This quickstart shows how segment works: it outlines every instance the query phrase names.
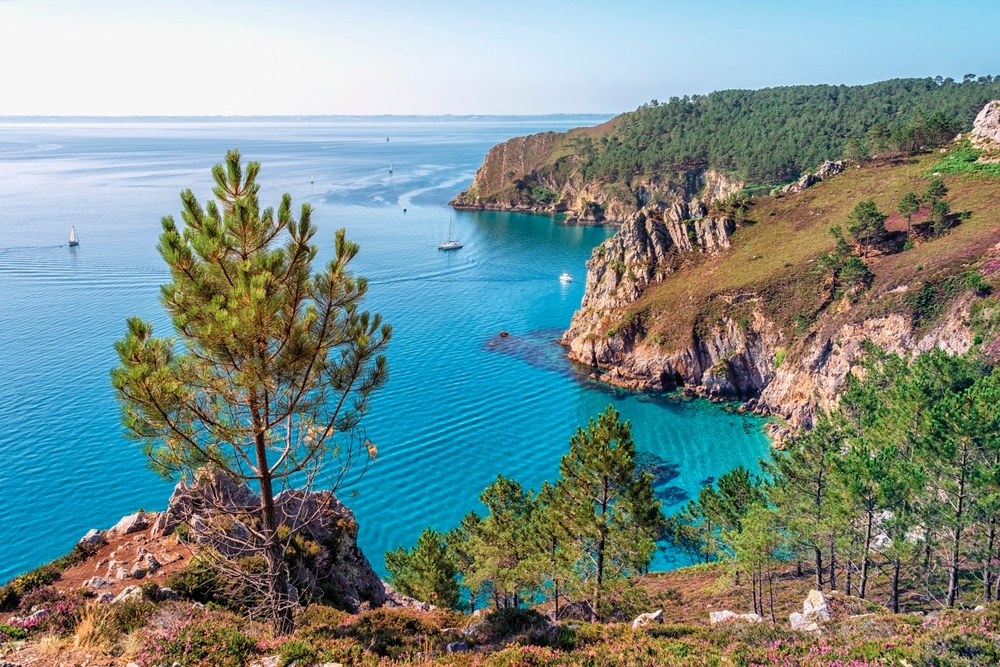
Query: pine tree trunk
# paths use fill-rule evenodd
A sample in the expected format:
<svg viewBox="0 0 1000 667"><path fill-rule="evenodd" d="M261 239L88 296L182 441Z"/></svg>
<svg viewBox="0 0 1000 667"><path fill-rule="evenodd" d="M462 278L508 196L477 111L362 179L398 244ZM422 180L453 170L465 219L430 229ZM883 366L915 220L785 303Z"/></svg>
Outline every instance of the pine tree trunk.
<svg viewBox="0 0 1000 667"><path fill-rule="evenodd" d="M815 571L815 586L816 590L823 591L823 560L822 551L818 546L814 547Z"/></svg>
<svg viewBox="0 0 1000 667"><path fill-rule="evenodd" d="M959 479L958 492L958 502L954 517L955 524L952 533L952 540L949 567L949 579L946 603L949 608L955 606L959 584L960 547L965 495L965 460L963 460L962 472Z"/></svg>
<svg viewBox="0 0 1000 667"><path fill-rule="evenodd" d="M861 572L859 586L859 597L865 600L868 579L869 563L869 555L871 544L873 524L873 515L869 512L867 515L867 523L862 555Z"/></svg>
<svg viewBox="0 0 1000 667"><path fill-rule="evenodd" d="M890 606L893 613L899 613L899 585L901 564L898 554L893 558L890 597Z"/></svg>
<svg viewBox="0 0 1000 667"><path fill-rule="evenodd" d="M983 590L983 600L988 603L992 601L993 554L996 532L996 520L995 516L991 516L988 525L988 542L986 551L987 559L983 569L983 579L984 583Z"/></svg>
<svg viewBox="0 0 1000 667"><path fill-rule="evenodd" d="M836 589L836 576L835 545L835 537L831 536L830 545L830 554L828 566L829 570L829 582L831 591Z"/></svg>
<svg viewBox="0 0 1000 667"><path fill-rule="evenodd" d="M278 537L272 484L267 455L267 448L263 432L258 426L260 422L255 405L250 405L255 428L255 455L259 476L261 521L265 541L264 556L267 568L266 577L266 599L271 613L274 630L280 636L289 635L294 629L293 609L288 594L289 583L284 558L284 550Z"/></svg>

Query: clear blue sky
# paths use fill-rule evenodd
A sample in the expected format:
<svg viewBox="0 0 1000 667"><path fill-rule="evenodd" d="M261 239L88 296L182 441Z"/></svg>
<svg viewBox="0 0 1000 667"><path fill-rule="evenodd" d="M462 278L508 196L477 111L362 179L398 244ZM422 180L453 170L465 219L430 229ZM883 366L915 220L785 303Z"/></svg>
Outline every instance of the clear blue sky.
<svg viewBox="0 0 1000 667"><path fill-rule="evenodd" d="M906 76L1000 75L1000 0L860 1L607 1L446 0L438 2L383 0L326 1L204 0L0 0L0 115L435 114L506 114L620 112L652 99L736 87L749 88L802 83L861 83Z"/></svg>

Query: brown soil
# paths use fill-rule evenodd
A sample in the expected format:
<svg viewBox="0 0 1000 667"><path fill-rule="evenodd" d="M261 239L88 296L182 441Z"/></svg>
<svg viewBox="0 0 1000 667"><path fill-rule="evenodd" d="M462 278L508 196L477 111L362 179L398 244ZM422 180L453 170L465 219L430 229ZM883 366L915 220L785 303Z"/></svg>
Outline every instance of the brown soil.
<svg viewBox="0 0 1000 667"><path fill-rule="evenodd" d="M125 667L129 661L123 658L115 658L91 649L79 649L68 646L43 648L35 644L16 648L8 647L0 648L0 663L5 662L11 663L24 667Z"/></svg>

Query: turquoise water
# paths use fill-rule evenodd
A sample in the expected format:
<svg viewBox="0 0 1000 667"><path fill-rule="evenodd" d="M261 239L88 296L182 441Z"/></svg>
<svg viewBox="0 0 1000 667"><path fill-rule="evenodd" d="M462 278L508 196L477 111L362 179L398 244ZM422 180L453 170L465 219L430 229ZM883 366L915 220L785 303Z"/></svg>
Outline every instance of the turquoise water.
<svg viewBox="0 0 1000 667"><path fill-rule="evenodd" d="M189 186L203 199L211 193L210 169L230 147L240 147L246 159L262 160L263 201L275 204L281 191L314 204L322 252L329 253L334 231L342 225L362 247L355 269L371 280L369 308L381 312L396 330L389 354L391 378L367 419L368 436L379 445L379 461L345 499L357 512L361 546L378 569L385 550L412 543L426 525L447 530L478 504L477 495L500 471L534 487L553 477L575 427L612 402L632 422L636 442L646 460L660 464L659 490L672 507L712 478L739 464L752 465L767 447L757 422L710 405L612 392L596 386L566 361L554 340L568 324L583 295L586 258L614 230L563 226L546 217L493 213L454 213L453 236L466 244L454 254L437 251L451 212L445 203L468 183L489 147L509 137L581 124L572 119L397 122L0 124L0 529L0 581L64 553L90 527L108 527L126 512L164 507L171 486L148 471L136 446L122 438L107 370L116 363L112 343L123 334L125 317L136 314L167 328L156 294L167 273L155 250L161 215L179 212L179 190ZM71 224L82 239L78 249L65 247ZM562 270L577 276L569 286L557 281ZM656 564L669 568L674 558L665 553Z"/></svg>

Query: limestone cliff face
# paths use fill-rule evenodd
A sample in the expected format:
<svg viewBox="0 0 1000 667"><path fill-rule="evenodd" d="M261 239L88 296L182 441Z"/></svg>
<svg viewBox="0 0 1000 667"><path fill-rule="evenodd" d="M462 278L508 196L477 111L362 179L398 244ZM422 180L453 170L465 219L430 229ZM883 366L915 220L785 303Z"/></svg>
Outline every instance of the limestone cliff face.
<svg viewBox="0 0 1000 667"><path fill-rule="evenodd" d="M658 174L636 176L628 184L583 178L578 168L584 159L567 149L574 132L566 133L548 132L511 139L491 148L469 188L449 202L454 208L567 214L568 221L583 224L622 224L637 217L646 206L661 209L698 200L710 203L740 191L744 182L713 169L698 168L684 173L670 175Z"/></svg>
<svg viewBox="0 0 1000 667"><path fill-rule="evenodd" d="M688 344L666 348L646 337L640 321L609 328L608 321L622 322L619 314L641 294L642 287L669 274L669 261L662 261L669 234L657 233L656 223L645 224L625 225L620 233L598 248L588 264L588 281L583 303L563 339L572 360L597 368L602 381L627 388L648 391L667 391L681 387L710 398L748 401L748 406L761 414L781 416L792 428L811 427L817 408L831 409L849 372L857 367L864 354L864 343L868 340L888 351L906 355L939 348L951 353L965 353L973 344L974 334L969 324L969 301L956 301L934 329L919 335L913 321L900 313L852 321L844 312L831 317L840 323L816 329L803 340L792 339L764 314L756 294L741 293L714 297L732 304L750 305L750 316L738 320L721 316L705 334L692 331Z"/></svg>

